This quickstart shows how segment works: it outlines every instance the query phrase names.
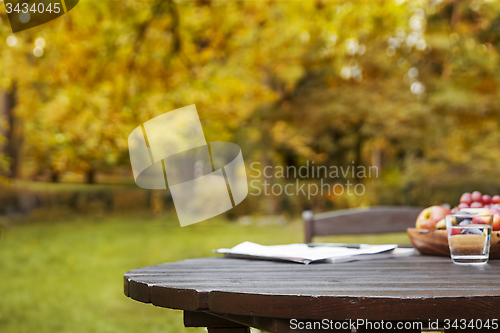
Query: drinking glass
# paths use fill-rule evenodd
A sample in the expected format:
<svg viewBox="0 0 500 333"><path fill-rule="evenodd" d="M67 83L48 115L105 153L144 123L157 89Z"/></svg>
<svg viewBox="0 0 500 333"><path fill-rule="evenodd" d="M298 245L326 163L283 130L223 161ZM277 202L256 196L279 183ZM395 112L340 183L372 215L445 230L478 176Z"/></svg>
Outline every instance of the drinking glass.
<svg viewBox="0 0 500 333"><path fill-rule="evenodd" d="M457 264L473 265L484 264L488 262L490 247L490 240L492 228L493 215L486 215L461 213L459 214L449 215L445 217L448 236L448 240L452 261Z"/></svg>

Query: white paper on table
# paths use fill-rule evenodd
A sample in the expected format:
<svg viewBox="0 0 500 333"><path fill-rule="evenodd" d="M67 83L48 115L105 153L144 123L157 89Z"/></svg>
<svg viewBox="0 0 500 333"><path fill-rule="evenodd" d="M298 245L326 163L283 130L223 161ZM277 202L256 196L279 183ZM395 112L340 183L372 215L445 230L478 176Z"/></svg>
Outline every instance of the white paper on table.
<svg viewBox="0 0 500 333"><path fill-rule="evenodd" d="M310 247L306 244L295 244L266 246L246 241L230 249L221 248L213 252L224 254L226 257L289 261L307 264L318 261L337 262L343 262L361 260L380 259L383 254L383 258L396 257L413 254L414 249L398 249L396 244L382 245L370 245L362 244L359 249L343 247L330 247L326 246Z"/></svg>

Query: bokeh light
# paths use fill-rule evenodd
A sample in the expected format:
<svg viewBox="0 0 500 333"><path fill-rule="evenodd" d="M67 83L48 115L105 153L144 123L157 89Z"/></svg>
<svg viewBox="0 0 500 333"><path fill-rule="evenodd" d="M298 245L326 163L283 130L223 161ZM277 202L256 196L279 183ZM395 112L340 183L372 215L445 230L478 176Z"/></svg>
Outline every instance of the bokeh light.
<svg viewBox="0 0 500 333"><path fill-rule="evenodd" d="M423 84L419 82L415 82L411 85L411 89L412 93L413 93L417 95L423 94L425 92L425 88Z"/></svg>
<svg viewBox="0 0 500 333"><path fill-rule="evenodd" d="M41 57L44 53L43 48L36 46L33 50L33 54L37 57Z"/></svg>
<svg viewBox="0 0 500 333"><path fill-rule="evenodd" d="M38 38L37 38L35 42L35 46L42 48L44 48L46 43L45 42L44 38L40 37Z"/></svg>
<svg viewBox="0 0 500 333"><path fill-rule="evenodd" d="M18 42L16 37L14 35L10 35L12 36L7 37L6 42L9 47L13 47L17 45Z"/></svg>

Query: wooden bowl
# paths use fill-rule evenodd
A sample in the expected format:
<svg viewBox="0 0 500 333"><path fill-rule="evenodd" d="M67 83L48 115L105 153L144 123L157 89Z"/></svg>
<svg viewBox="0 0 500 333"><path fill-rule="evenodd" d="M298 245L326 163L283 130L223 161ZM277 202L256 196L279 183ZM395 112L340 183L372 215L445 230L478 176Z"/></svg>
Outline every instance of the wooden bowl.
<svg viewBox="0 0 500 333"><path fill-rule="evenodd" d="M441 256L450 256L447 234L447 230L431 229L424 229L408 228L407 232L413 245L421 254ZM500 231L493 231L491 236L490 245L490 259L500 259Z"/></svg>

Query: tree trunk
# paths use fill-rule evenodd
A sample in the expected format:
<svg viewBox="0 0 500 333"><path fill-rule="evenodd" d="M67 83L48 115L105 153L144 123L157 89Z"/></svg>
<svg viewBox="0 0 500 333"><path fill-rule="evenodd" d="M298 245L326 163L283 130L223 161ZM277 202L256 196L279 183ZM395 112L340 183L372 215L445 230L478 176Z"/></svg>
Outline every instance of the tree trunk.
<svg viewBox="0 0 500 333"><path fill-rule="evenodd" d="M59 172L55 170L51 170L50 176L51 182L55 183L59 183L60 181L60 174Z"/></svg>
<svg viewBox="0 0 500 333"><path fill-rule="evenodd" d="M14 110L17 103L17 88L15 82L9 90L3 91L1 95L0 112L0 117L4 120L8 127L1 129L1 134L6 138L6 142L1 148L1 153L5 154L9 161L9 169L7 175L11 178L16 178L19 176L20 156L22 141L22 121L16 117Z"/></svg>
<svg viewBox="0 0 500 333"><path fill-rule="evenodd" d="M451 30L454 30L455 27L460 20L461 18L461 7L460 9L461 4L459 2L457 3L451 3L452 9L450 20L450 24Z"/></svg>
<svg viewBox="0 0 500 333"><path fill-rule="evenodd" d="M356 141L354 147L354 155L353 166L355 171L354 174L354 182L357 184L361 182L361 179L359 179L358 174L359 167L362 166L362 149L365 138L364 137L360 132L363 125L362 123L361 123L356 126L354 130L357 134Z"/></svg>
<svg viewBox="0 0 500 333"><path fill-rule="evenodd" d="M94 169L91 169L86 172L86 183L89 184L95 184L96 173Z"/></svg>
<svg viewBox="0 0 500 333"><path fill-rule="evenodd" d="M378 175L380 173L382 169L383 159L383 150L377 147L373 147L375 148L372 148L372 155L371 160L372 166L376 167L378 171L377 172Z"/></svg>

